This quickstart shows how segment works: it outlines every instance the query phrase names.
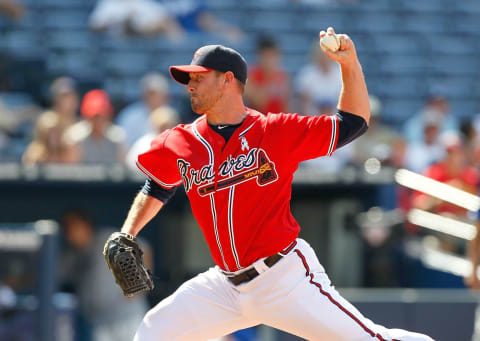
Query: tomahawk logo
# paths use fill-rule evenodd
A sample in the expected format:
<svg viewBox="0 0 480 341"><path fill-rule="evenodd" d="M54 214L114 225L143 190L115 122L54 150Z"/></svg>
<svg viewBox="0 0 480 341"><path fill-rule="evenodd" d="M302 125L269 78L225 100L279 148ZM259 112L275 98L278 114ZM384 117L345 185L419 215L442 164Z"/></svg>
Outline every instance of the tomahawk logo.
<svg viewBox="0 0 480 341"><path fill-rule="evenodd" d="M216 191L225 189L240 183L255 179L257 184L260 186L264 186L277 180L278 176L275 168L275 164L271 161L269 159L265 151L261 149L254 148L250 151L257 151L256 156L255 154L256 167L242 172L228 178L223 179L217 182L198 187L198 191L199 195L204 196Z"/></svg>

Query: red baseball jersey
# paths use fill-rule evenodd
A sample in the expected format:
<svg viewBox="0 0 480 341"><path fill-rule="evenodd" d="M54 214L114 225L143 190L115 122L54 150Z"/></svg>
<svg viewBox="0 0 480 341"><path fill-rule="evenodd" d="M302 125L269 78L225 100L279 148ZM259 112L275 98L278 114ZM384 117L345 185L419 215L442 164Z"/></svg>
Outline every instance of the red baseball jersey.
<svg viewBox="0 0 480 341"><path fill-rule="evenodd" d="M303 116L296 114L263 114L247 108L247 116L227 142L208 125L205 114L190 124L180 125L161 134L152 142L150 150L138 156L137 166L149 177L163 187L168 189L183 184L191 205L193 213L202 230L216 264L224 270L231 272L247 267L259 258L270 256L288 246L298 235L300 228L290 211L291 186L293 175L301 161L331 154L336 149L338 122L336 116Z"/></svg>

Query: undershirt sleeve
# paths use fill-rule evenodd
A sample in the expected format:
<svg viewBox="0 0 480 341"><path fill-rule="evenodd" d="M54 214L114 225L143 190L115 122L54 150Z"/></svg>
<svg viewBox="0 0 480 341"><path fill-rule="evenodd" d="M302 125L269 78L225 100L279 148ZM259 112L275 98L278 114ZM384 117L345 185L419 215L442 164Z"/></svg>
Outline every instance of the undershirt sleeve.
<svg viewBox="0 0 480 341"><path fill-rule="evenodd" d="M336 115L338 119L338 125L339 127L337 145L337 149L349 143L355 139L361 136L368 128L366 121L360 116L356 115L340 110L338 110Z"/></svg>
<svg viewBox="0 0 480 341"><path fill-rule="evenodd" d="M169 189L167 189L157 184L156 182L149 178L147 178L141 192L145 194L153 197L159 200L164 204L166 204L171 197L176 193L178 187L174 187Z"/></svg>

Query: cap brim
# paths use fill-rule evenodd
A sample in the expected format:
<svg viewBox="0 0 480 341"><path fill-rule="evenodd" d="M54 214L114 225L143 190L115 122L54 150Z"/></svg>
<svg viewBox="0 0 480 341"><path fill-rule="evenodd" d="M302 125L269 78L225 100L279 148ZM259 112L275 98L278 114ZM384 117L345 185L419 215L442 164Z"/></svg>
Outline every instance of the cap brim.
<svg viewBox="0 0 480 341"><path fill-rule="evenodd" d="M207 72L212 70L203 66L195 65L178 65L176 66L170 66L169 70L170 72L171 77L176 81L182 84L188 84L189 80L190 80L189 73L192 72Z"/></svg>

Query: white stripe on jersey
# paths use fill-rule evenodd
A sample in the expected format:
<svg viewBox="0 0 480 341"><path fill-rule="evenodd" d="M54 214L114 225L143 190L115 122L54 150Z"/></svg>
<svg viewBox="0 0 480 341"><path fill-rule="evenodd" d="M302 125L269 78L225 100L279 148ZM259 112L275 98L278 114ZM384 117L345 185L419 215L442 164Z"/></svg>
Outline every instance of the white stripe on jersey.
<svg viewBox="0 0 480 341"><path fill-rule="evenodd" d="M256 122L256 121L252 123L252 124L239 134L239 137L241 137L247 132L249 131L247 130L250 130Z"/></svg>
<svg viewBox="0 0 480 341"><path fill-rule="evenodd" d="M331 115L332 129L331 138L329 148L327 154L329 157L333 152L333 151L336 139L337 131L337 118L334 114L332 117Z"/></svg>
<svg viewBox="0 0 480 341"><path fill-rule="evenodd" d="M231 246L235 260L237 268L242 270L242 267L239 262L239 259L235 244L234 230L233 221L233 201L234 197L235 185L233 185L230 189L229 197L228 214L229 235L230 237ZM231 176L233 176L233 172L231 172Z"/></svg>
<svg viewBox="0 0 480 341"><path fill-rule="evenodd" d="M139 168L149 177L162 186L167 188L169 189L179 185L182 183L182 180L179 181L173 184L168 184L164 182L161 181L152 174L141 165L137 159L136 163Z"/></svg>
<svg viewBox="0 0 480 341"><path fill-rule="evenodd" d="M210 199L211 209L213 221L215 235L217 243L221 256L223 264L226 270L230 271L227 264L226 264L221 244L219 236L217 222L217 218L215 206L214 193L210 193ZM214 155L213 150L206 139L204 139L198 131L196 127L197 121L202 118L198 118L192 125L192 127L194 134L206 148L209 154L209 165L211 165L211 169L214 169L213 164L214 166ZM212 179L207 182L212 183Z"/></svg>

